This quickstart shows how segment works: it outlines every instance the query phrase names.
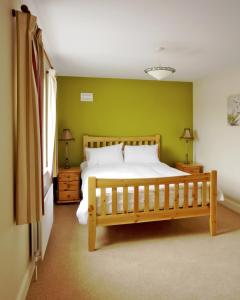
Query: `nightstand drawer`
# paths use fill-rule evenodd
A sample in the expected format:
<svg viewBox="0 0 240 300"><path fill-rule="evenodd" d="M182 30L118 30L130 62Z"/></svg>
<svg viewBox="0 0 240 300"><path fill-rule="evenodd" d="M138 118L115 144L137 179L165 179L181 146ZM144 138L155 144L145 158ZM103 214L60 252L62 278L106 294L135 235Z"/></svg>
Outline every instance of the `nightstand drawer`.
<svg viewBox="0 0 240 300"><path fill-rule="evenodd" d="M59 200L62 201L62 200L66 201L79 200L80 198L80 196L79 191L59 191Z"/></svg>
<svg viewBox="0 0 240 300"><path fill-rule="evenodd" d="M72 191L78 191L79 189L79 181L65 181L67 182L60 181L59 184L59 191L67 191L65 190Z"/></svg>
<svg viewBox="0 0 240 300"><path fill-rule="evenodd" d="M80 194L81 196L80 189L80 176L81 172L80 171L80 167L71 167L67 169L61 168L59 169L58 180L58 198L57 202L58 204L65 203L65 204L76 203L80 201Z"/></svg>
<svg viewBox="0 0 240 300"><path fill-rule="evenodd" d="M59 177L58 180L61 181L79 181L79 176L81 175L74 173L62 173L60 175L59 173Z"/></svg>

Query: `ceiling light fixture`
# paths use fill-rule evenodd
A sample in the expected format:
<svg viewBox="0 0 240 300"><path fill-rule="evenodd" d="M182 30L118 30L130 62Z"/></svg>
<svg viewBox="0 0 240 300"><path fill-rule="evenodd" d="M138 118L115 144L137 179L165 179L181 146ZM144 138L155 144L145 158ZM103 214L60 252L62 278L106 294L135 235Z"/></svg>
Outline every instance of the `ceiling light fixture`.
<svg viewBox="0 0 240 300"><path fill-rule="evenodd" d="M160 66L156 66L154 67L150 67L144 70L145 73L148 74L158 80L161 80L176 72L176 69L175 69L171 67ZM165 50L165 47L160 47L156 49L157 52L161 52Z"/></svg>
<svg viewBox="0 0 240 300"><path fill-rule="evenodd" d="M176 72L176 69L169 67L158 66L156 67L151 67L144 70L144 72L157 79L157 80L161 80Z"/></svg>

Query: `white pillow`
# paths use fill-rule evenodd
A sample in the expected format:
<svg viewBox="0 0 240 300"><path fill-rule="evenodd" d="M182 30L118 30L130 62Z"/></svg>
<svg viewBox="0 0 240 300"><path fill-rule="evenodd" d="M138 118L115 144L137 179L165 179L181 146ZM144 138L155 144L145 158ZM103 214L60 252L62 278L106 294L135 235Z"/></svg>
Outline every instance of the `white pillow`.
<svg viewBox="0 0 240 300"><path fill-rule="evenodd" d="M127 163L155 163L159 162L158 153L158 145L156 144L155 145L151 145L131 146L125 146L124 151L124 161Z"/></svg>
<svg viewBox="0 0 240 300"><path fill-rule="evenodd" d="M97 148L85 148L86 153L86 157L88 166L92 166L99 165L115 163L123 163L123 158L122 149L123 145L121 142L121 144L103 147Z"/></svg>

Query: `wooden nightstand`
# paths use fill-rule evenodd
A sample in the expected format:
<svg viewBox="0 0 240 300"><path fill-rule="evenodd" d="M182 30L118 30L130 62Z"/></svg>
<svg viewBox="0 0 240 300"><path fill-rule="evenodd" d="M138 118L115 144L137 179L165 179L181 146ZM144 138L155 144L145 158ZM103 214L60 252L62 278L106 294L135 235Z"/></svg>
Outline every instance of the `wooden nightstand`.
<svg viewBox="0 0 240 300"><path fill-rule="evenodd" d="M59 169L58 178L58 198L57 203L70 203L79 202L80 200L80 167L72 167L68 169L61 168Z"/></svg>
<svg viewBox="0 0 240 300"><path fill-rule="evenodd" d="M193 163L187 164L181 162L177 162L175 165L176 168L184 172L191 173L191 174L195 174L202 173L203 171L203 167L202 165Z"/></svg>

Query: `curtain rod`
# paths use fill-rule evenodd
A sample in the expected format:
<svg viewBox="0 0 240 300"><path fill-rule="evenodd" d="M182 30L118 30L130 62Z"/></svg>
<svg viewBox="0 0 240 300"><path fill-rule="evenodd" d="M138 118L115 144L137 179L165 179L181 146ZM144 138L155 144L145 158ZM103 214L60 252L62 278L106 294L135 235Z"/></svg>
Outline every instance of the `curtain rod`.
<svg viewBox="0 0 240 300"><path fill-rule="evenodd" d="M21 11L24 13L29 13L30 15L30 12L27 6L25 5L21 5ZM54 68L45 50L44 49L44 54L46 58L51 69L55 69ZM12 16L15 17L16 15L16 10L14 9L12 9Z"/></svg>

